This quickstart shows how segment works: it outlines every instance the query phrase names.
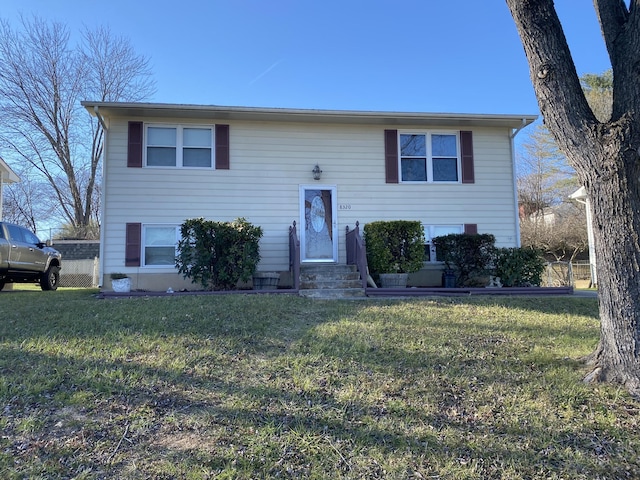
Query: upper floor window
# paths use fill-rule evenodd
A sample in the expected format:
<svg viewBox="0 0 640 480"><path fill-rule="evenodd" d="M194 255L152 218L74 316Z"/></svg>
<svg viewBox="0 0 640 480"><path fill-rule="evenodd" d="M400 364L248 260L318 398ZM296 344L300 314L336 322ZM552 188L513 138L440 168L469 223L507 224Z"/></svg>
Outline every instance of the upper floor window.
<svg viewBox="0 0 640 480"><path fill-rule="evenodd" d="M212 168L213 164L213 127L148 125L146 129L146 143L145 147L146 159L146 166L156 167L189 167Z"/></svg>
<svg viewBox="0 0 640 480"><path fill-rule="evenodd" d="M424 133L400 133L399 138L400 162L401 178L403 182L459 182L460 176L460 156L459 139L457 133L437 132L428 132Z"/></svg>

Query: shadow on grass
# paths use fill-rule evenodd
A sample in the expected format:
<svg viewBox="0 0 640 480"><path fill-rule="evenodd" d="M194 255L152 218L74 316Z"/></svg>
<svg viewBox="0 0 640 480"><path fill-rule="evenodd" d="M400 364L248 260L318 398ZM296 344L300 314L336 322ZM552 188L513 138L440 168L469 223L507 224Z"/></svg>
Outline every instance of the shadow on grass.
<svg viewBox="0 0 640 480"><path fill-rule="evenodd" d="M4 406L1 466L20 473L59 474L86 471L99 476L120 476L135 469L145 475L209 471L242 477L287 476L346 476L356 478L419 473L445 476L455 468L469 477L497 478L510 469L530 477L559 470L568 478L623 472L633 467L630 461L617 464L617 438L624 436L625 423L607 430L595 421L583 422L575 414L594 401L588 388L576 385L570 398L559 390L567 385L547 375L551 369L571 377L576 366L566 359L536 354L536 338L562 338L576 346L594 331L584 326L543 325L545 316L534 326L521 325L511 311L560 315L572 304L591 318L594 305L528 301L523 304L509 299L381 302L320 302L297 298L238 297L221 299L132 299L106 302L75 298L65 308L45 312L31 304L6 316L0 330L1 396ZM30 428L25 420L39 418ZM538 395L548 403L535 403Z"/></svg>
<svg viewBox="0 0 640 480"><path fill-rule="evenodd" d="M294 376L275 367L258 372L263 384L257 384L252 374L242 379L237 371L227 378L148 367L134 362L87 360L4 349L0 354L10 362L36 366L53 374L48 387L19 402L15 390L4 411L47 416L39 427L26 436L15 428L5 428L6 437L15 439L14 443L3 441L3 449L19 459L65 458L76 469L100 467L101 474L114 475L125 473L133 461L147 474L157 474L165 461L177 462L182 470L209 468L213 471L251 471L253 475L274 475L297 469L304 473L312 464L327 475L342 471L362 475L375 466L377 457L393 457L420 472L438 471L433 459L467 465L480 461L473 469L495 477L506 465L516 469L534 468L539 472L559 470L571 476L612 470L608 460L619 432L599 431L597 427L565 422L558 429L532 416L513 415L502 402L471 400L471 389L487 388L492 380L439 367L452 364L446 355L430 359L423 367L423 376L429 381L414 387L415 375L401 382L393 379L408 370L380 359L350 360L342 372L351 378L335 378L324 384L318 376L315 385L305 389L295 382ZM346 384L373 385L376 374L367 368L372 366L389 371L386 382L397 382L373 399L363 395L340 399ZM69 407L83 420L72 430L65 429ZM82 452L76 445L73 454L65 452L64 444L77 442L80 432L86 443ZM499 379L514 390L525 378ZM20 376L8 375L7 384L20 383ZM576 401L578 406L589 402L586 395ZM315 456L322 451L322 462Z"/></svg>

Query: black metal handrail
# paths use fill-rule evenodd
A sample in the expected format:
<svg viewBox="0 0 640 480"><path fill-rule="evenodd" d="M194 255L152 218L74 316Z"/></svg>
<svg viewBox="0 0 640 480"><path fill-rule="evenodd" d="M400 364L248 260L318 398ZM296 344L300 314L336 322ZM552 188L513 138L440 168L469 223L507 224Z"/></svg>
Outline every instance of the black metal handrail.
<svg viewBox="0 0 640 480"><path fill-rule="evenodd" d="M356 265L361 277L362 285L363 289L367 287L368 271L365 242L360 234L359 223L360 222L356 221L356 227L351 231L347 225L346 230L346 243L347 265Z"/></svg>

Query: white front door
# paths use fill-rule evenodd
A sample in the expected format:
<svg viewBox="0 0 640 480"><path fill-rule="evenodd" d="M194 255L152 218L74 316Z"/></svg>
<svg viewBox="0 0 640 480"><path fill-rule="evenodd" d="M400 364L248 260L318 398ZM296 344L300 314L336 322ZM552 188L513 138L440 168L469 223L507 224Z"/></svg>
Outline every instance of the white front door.
<svg viewBox="0 0 640 480"><path fill-rule="evenodd" d="M300 223L302 227L301 232L301 262L337 262L337 209L336 186L309 185L300 187Z"/></svg>

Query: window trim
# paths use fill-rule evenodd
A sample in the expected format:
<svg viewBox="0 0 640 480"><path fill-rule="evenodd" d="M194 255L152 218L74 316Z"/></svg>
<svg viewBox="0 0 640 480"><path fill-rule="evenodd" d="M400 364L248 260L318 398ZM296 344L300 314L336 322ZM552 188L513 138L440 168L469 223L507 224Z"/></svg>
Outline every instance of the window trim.
<svg viewBox="0 0 640 480"><path fill-rule="evenodd" d="M456 130L397 130L397 153L398 163L399 183L414 184L458 184L462 183L462 157L460 131ZM403 157L402 152L401 135L421 135L425 136L426 150L426 180L404 180L402 177L402 162L403 158L425 158L410 156ZM434 180L432 137L434 135L450 135L455 137L456 141L456 166L457 180L453 181L449 180ZM452 157L435 157L438 158L454 158Z"/></svg>
<svg viewBox="0 0 640 480"><path fill-rule="evenodd" d="M180 225L172 223L163 224L161 223L150 223L146 224L142 224L140 243L140 267L155 269L161 269L176 268L175 261L173 265L165 265L146 264L146 249L148 245L146 244L147 228L164 228L173 227L175 230L175 254L178 255L178 243L180 239ZM156 245L155 246L167 247L170 245Z"/></svg>
<svg viewBox="0 0 640 480"><path fill-rule="evenodd" d="M211 170L216 169L216 125L212 124L180 124L158 123L144 123L144 133L142 151L143 156L142 163L144 168L163 169ZM176 128L176 165L148 165L148 140L149 136L148 132L149 128ZM184 149L193 147L185 147L184 142L184 130L189 128L198 129L206 129L210 131L211 137L211 143L209 147L211 154L211 166L184 166Z"/></svg>

